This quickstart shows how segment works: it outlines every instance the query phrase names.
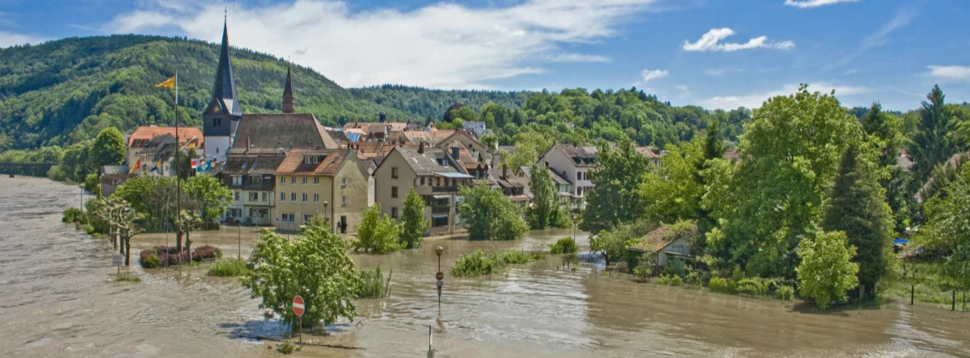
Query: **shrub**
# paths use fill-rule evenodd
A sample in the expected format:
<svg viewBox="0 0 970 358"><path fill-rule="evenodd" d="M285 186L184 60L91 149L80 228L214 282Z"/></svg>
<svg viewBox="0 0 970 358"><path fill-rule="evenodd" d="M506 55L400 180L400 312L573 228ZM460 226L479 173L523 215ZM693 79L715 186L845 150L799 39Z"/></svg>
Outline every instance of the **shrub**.
<svg viewBox="0 0 970 358"><path fill-rule="evenodd" d="M763 295L768 293L769 289L774 282L772 279L765 279L758 277L746 278L737 282L737 292L752 295Z"/></svg>
<svg viewBox="0 0 970 358"><path fill-rule="evenodd" d="M286 341L277 346L277 350L279 353L286 354L291 354L294 352L295 346L290 342Z"/></svg>
<svg viewBox="0 0 970 358"><path fill-rule="evenodd" d="M80 209L74 207L66 209L63 213L62 222L66 223L70 223L79 222L83 214Z"/></svg>
<svg viewBox="0 0 970 358"><path fill-rule="evenodd" d="M192 260L196 261L200 261L212 259L218 259L222 257L221 249L209 245L205 245L196 248L192 250Z"/></svg>
<svg viewBox="0 0 970 358"><path fill-rule="evenodd" d="M689 273L685 276L684 281L686 284L691 285L700 285L701 283L701 274L696 271L690 270L689 269Z"/></svg>
<svg viewBox="0 0 970 358"><path fill-rule="evenodd" d="M646 282L649 278L651 274L651 270L647 268L641 267L636 267L633 271L634 275L642 282Z"/></svg>
<svg viewBox="0 0 970 358"><path fill-rule="evenodd" d="M392 273L392 270L385 281L384 277L379 266L373 271L362 270L358 272L358 276L360 279L360 285L358 293L358 298L381 298L388 297L390 289L389 284Z"/></svg>
<svg viewBox="0 0 970 358"><path fill-rule="evenodd" d="M123 273L125 274L120 274L116 276L115 281L118 282L132 282L134 283L141 282L141 280L139 276L128 273Z"/></svg>
<svg viewBox="0 0 970 358"><path fill-rule="evenodd" d="M511 250L500 252L485 252L480 249L471 253L460 256L451 271L452 275L456 277L467 277L483 275L490 275L507 264L522 264L532 262L543 258L543 254L516 250Z"/></svg>
<svg viewBox="0 0 970 358"><path fill-rule="evenodd" d="M550 254L557 254L574 253L578 251L578 247L576 243L573 239L568 237L560 238L555 244L550 245L551 249Z"/></svg>
<svg viewBox="0 0 970 358"><path fill-rule="evenodd" d="M245 276L248 272L248 268L246 263L244 260L232 258L226 259L219 259L210 266L209 273L210 276L225 277L230 277Z"/></svg>
<svg viewBox="0 0 970 358"><path fill-rule="evenodd" d="M140 257L139 264L144 268L157 268L161 266L161 260L157 252L153 249L147 249L149 250L144 250L140 253Z"/></svg>
<svg viewBox="0 0 970 358"><path fill-rule="evenodd" d="M657 282L661 285L667 285L670 283L670 279L669 276L665 275L662 275L658 278Z"/></svg>
<svg viewBox="0 0 970 358"><path fill-rule="evenodd" d="M719 277L712 277L708 283L708 287L712 292L723 293L735 293L736 289L736 286L733 280Z"/></svg>
<svg viewBox="0 0 970 358"><path fill-rule="evenodd" d="M670 280L670 285L673 286L681 286L682 284L682 280L680 276L673 276Z"/></svg>
<svg viewBox="0 0 970 358"><path fill-rule="evenodd" d="M778 287L775 292L775 298L780 300L789 301L793 299L794 295L794 290L791 286L787 286L783 285Z"/></svg>
<svg viewBox="0 0 970 358"><path fill-rule="evenodd" d="M493 273L501 266L501 262L495 257L491 255L487 255L483 250L479 249L469 254L461 255L451 270L452 275L456 277L476 276L483 275L489 275Z"/></svg>

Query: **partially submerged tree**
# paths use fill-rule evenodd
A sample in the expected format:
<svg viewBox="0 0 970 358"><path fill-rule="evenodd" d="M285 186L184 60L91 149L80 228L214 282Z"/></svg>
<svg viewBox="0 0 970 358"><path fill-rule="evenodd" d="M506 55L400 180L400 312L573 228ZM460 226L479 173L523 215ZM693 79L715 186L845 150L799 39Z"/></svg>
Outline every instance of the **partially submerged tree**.
<svg viewBox="0 0 970 358"><path fill-rule="evenodd" d="M528 229L526 223L521 219L519 209L505 196L501 192L493 190L486 185L471 187L459 187L464 200L460 205L460 216L464 221L471 239L502 240L514 240L520 238Z"/></svg>
<svg viewBox="0 0 970 358"><path fill-rule="evenodd" d="M851 261L856 253L856 247L850 246L844 232L819 232L815 238L802 240L798 247L797 252L801 262L797 268L797 274L799 281L799 292L802 297L811 298L819 308L825 309L834 301L844 301L847 297L847 292L858 285L858 279L856 275L859 270L859 265Z"/></svg>
<svg viewBox="0 0 970 358"><path fill-rule="evenodd" d="M588 192L586 200L586 208L583 214L580 228L594 233L615 227L625 222L631 222L641 217L644 213L646 206L643 199L638 193L638 188L642 178L649 170L648 159L637 152L633 142L628 139L620 139L615 149L604 143L600 146L597 152L598 167L591 172L591 180L595 186Z"/></svg>
<svg viewBox="0 0 970 358"><path fill-rule="evenodd" d="M430 223L425 219L424 214L425 202L412 187L409 191L404 200L404 205L401 220L401 231L400 236L402 244L407 248L411 249L420 247L423 238L424 232L428 227Z"/></svg>
<svg viewBox="0 0 970 358"><path fill-rule="evenodd" d="M252 270L250 274L244 278L243 285L251 290L251 298L261 298L259 308L270 310L286 324L295 329L298 321L292 310L292 299L299 294L305 302L305 312L302 319L303 327L310 328L321 322L325 325L333 324L339 317L354 318L357 313L353 301L357 296L360 281L353 263L347 255L348 243L323 225L307 225L302 228L302 233L291 240L264 229L247 263Z"/></svg>
<svg viewBox="0 0 970 358"><path fill-rule="evenodd" d="M886 271L891 247L892 220L891 213L873 172L875 165L866 161L859 148L853 146L848 149L843 157L831 196L826 207L822 227L827 232L841 231L847 235L849 244L857 248L857 254L852 261L859 265L858 282L865 286L865 293L868 298L874 298L876 286Z"/></svg>
<svg viewBox="0 0 970 358"><path fill-rule="evenodd" d="M381 213L381 208L379 203L375 203L365 211L357 232L357 240L352 243L352 247L355 252L362 251L372 253L381 254L399 251L402 248L399 242L400 238L400 227L388 216Z"/></svg>

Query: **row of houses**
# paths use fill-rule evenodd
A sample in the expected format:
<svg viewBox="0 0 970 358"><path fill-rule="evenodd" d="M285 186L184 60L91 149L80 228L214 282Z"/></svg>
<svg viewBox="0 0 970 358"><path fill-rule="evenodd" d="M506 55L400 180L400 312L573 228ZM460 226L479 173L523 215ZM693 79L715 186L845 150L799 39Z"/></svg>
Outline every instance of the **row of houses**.
<svg viewBox="0 0 970 358"><path fill-rule="evenodd" d="M174 152L180 147L186 155L196 154L202 162L213 163L202 174L217 176L233 193L233 201L224 219L230 223L275 226L278 231L293 232L315 215L327 218L336 232L349 233L356 232L366 208L378 202L384 214L399 220L405 196L412 189L425 200L425 216L431 223L428 235L463 232L459 207L462 200L459 186L486 185L501 191L514 202L524 206L530 205L533 197L529 188L532 167L509 168L500 166L500 151L515 149L488 147L477 139L490 132L482 122L470 122L458 130L438 130L433 123L390 122L384 113L378 114L376 122L352 122L338 128L326 128L311 114L296 113L292 73L287 70L280 114L246 114L239 104L234 82L227 31L224 26L221 52L210 102L204 111L202 128L149 126L138 128L128 138L127 175L174 176ZM589 174L596 166L596 147L557 144L541 155L537 167L550 172L558 190L561 204L575 210L583 209L585 195L594 187ZM637 152L656 161L662 153L654 148L642 147ZM116 186L123 180L109 175L110 186Z"/></svg>

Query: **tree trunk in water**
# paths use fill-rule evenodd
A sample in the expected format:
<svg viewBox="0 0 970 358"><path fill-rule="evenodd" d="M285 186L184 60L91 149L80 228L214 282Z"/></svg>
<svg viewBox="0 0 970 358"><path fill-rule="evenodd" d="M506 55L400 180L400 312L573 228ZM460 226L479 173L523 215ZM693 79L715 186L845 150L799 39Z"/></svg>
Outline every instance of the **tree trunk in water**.
<svg viewBox="0 0 970 358"><path fill-rule="evenodd" d="M190 231L186 231L185 234L185 246L186 252L190 253L189 254L189 258L190 262L192 261L191 252L191 246L192 242L190 239Z"/></svg>
<svg viewBox="0 0 970 358"><path fill-rule="evenodd" d="M115 232L113 228L109 228L109 237L112 242L113 245L113 249L118 249L118 245L119 246L115 236Z"/></svg>
<svg viewBox="0 0 970 358"><path fill-rule="evenodd" d="M176 248L178 253L181 254L182 252L182 236L184 232L180 229L179 230L177 234Z"/></svg>
<svg viewBox="0 0 970 358"><path fill-rule="evenodd" d="M130 250L131 246L130 237L126 237L122 240L124 241L125 249L125 266L129 266L130 264Z"/></svg>

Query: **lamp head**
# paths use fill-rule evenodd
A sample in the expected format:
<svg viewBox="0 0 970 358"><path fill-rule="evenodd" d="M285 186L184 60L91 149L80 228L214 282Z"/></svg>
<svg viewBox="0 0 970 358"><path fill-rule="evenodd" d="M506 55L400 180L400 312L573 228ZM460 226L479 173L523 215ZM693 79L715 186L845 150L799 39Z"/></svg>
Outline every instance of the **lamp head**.
<svg viewBox="0 0 970 358"><path fill-rule="evenodd" d="M435 249L434 249L437 256L441 256L444 249L443 247L439 245L440 246L435 247Z"/></svg>

